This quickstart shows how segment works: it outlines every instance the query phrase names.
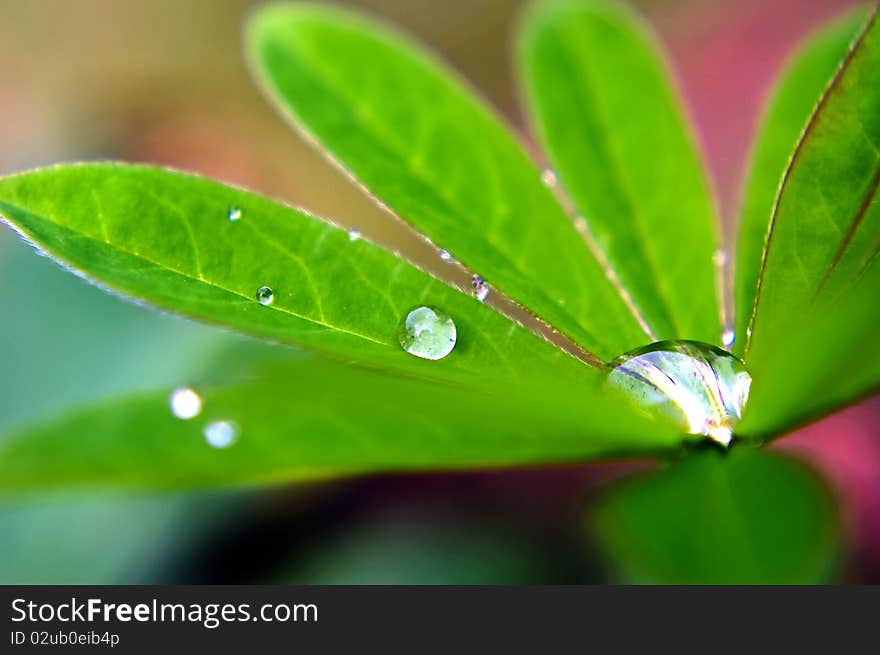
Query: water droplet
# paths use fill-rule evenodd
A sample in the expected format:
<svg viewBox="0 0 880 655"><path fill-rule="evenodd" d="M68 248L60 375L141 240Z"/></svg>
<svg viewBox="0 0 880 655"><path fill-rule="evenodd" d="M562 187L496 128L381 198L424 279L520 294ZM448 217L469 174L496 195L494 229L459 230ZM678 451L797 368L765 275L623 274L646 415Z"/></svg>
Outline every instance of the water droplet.
<svg viewBox="0 0 880 655"><path fill-rule="evenodd" d="M721 338L722 344L725 348L729 348L735 343L736 337L735 331L730 327L725 327L722 333Z"/></svg>
<svg viewBox="0 0 880 655"><path fill-rule="evenodd" d="M437 360L444 358L452 352L456 342L457 334L455 325L451 317L435 309L423 306L410 311L402 322L399 331L399 341L404 350L410 354L424 359Z"/></svg>
<svg viewBox="0 0 880 655"><path fill-rule="evenodd" d="M556 174L552 169L548 168L543 170L541 174L541 178L544 184L551 188L556 186L557 182L558 182Z"/></svg>
<svg viewBox="0 0 880 655"><path fill-rule="evenodd" d="M439 252L440 259L445 262L449 262L452 261L452 256L447 250L441 249Z"/></svg>
<svg viewBox="0 0 880 655"><path fill-rule="evenodd" d="M741 417L749 393L751 378L741 361L726 351L711 345L690 341L663 341L628 353L616 359L608 376L608 382L649 413L670 419L690 434L702 434L726 446L730 443L734 429Z"/></svg>
<svg viewBox="0 0 880 655"><path fill-rule="evenodd" d="M360 240L362 235L360 231L355 229L348 230L349 241L354 242Z"/></svg>
<svg viewBox="0 0 880 655"><path fill-rule="evenodd" d="M235 222L239 221L242 217L242 211L239 207L235 206L230 206L228 210L227 217L230 222Z"/></svg>
<svg viewBox="0 0 880 655"><path fill-rule="evenodd" d="M262 305L267 306L271 304L274 300L274 292L270 287L266 286L261 286L256 293L256 298L258 302Z"/></svg>
<svg viewBox="0 0 880 655"><path fill-rule="evenodd" d="M473 295L481 302L485 302L490 292L490 287L482 277L478 275L473 275L472 280Z"/></svg>
<svg viewBox="0 0 880 655"><path fill-rule="evenodd" d="M169 399L170 408L173 415L177 418L185 420L191 419L199 415L202 410L203 402L200 396L191 388L180 388L173 391Z"/></svg>
<svg viewBox="0 0 880 655"><path fill-rule="evenodd" d="M713 263L718 267L722 267L727 264L728 258L727 251L723 248L719 247L714 251L713 256Z"/></svg>
<svg viewBox="0 0 880 655"><path fill-rule="evenodd" d="M204 437L208 444L215 448L226 448L232 445L237 440L239 431L237 426L234 422L226 420L219 420L208 423L205 427L203 433Z"/></svg>

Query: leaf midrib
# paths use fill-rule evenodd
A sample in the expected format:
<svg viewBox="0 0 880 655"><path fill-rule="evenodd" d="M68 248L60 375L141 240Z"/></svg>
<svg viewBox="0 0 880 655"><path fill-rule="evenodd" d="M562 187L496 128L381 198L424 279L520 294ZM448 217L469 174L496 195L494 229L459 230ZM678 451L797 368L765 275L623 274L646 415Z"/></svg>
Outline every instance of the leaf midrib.
<svg viewBox="0 0 880 655"><path fill-rule="evenodd" d="M285 43L280 46L289 55L306 59L319 78L332 93L347 100L352 105L360 108L353 114L362 120L361 124L379 141L384 143L404 164L411 175L434 192L436 196L445 203L451 214L457 214L464 217L473 224L479 224L481 217L471 213L446 193L444 186L425 174L428 170L421 170L413 165L404 148L394 137L388 134L377 119L358 102L358 98L347 93L344 85L332 78L332 71L321 66L318 59L310 54L303 55L309 49L293 50ZM487 238L486 243L492 248L492 253L500 260L503 266L516 272L528 285L531 292L539 296L549 305L553 307L577 326L583 336L595 343L602 343L598 339L557 302L545 295L540 286L528 282L529 276L499 247ZM602 360L581 345L581 340L572 338L567 330L562 330L528 308L511 296L516 304L540 320L545 322L554 330L577 343L586 353L597 360ZM352 170L326 148L321 148L322 152L338 166L355 179L361 179ZM301 129L309 133L301 116L288 102L282 106L283 113L293 116ZM379 200L381 207L412 229L414 227L383 201ZM583 288L583 281L575 275L578 284ZM428 239L420 231L422 238ZM496 287L501 292L505 292L500 287ZM586 256L593 256L588 251ZM560 207L559 211L564 215Z"/></svg>
<svg viewBox="0 0 880 655"><path fill-rule="evenodd" d="M616 178L632 217L639 248L653 275L654 280L662 280L663 276L659 274L660 269L650 248L640 211L634 199L634 194L623 171L620 155L608 135L612 132L613 122L609 121L601 96L591 91L589 99L596 110L597 118L603 129L597 130L603 151L607 152ZM565 26L568 38L560 40L561 47L569 51L576 50L573 54L572 61L590 62L591 54L585 51L582 40L574 32L578 27L572 22ZM668 290L661 285L653 287L657 290L656 297L661 301L666 320L678 336L680 331L668 297ZM592 79L586 65L576 67L582 82L582 85L573 85L577 93L582 95L586 89L593 89ZM647 323L647 317L642 309L638 308L639 313ZM613 270L615 270L606 252L606 259ZM615 271L616 276L620 277L619 273Z"/></svg>
<svg viewBox="0 0 880 655"><path fill-rule="evenodd" d="M52 224L59 228L69 231L77 237L90 240L112 250L116 250L153 266L160 270L166 271L177 275L185 279L198 282L227 293L250 302L255 302L252 298L235 289L231 289L214 281L188 273L166 263L156 261L140 253L82 232L76 232L53 216L35 214L17 205L0 202L0 209L4 205L10 206L25 214L35 216ZM378 340L373 337L301 314L287 308L274 304L267 307L267 309L289 315L325 329L347 334L387 348L393 345L387 342ZM6 219L7 224L16 231L24 233L27 238L34 241L26 229ZM67 265L79 269L73 264L67 261ZM333 229L329 224L328 228Z"/></svg>

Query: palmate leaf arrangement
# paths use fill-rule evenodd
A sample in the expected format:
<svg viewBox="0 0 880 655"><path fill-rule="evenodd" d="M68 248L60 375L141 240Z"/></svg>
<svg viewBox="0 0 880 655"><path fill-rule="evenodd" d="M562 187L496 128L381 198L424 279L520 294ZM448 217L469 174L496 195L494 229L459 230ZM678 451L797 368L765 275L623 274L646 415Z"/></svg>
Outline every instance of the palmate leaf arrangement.
<svg viewBox="0 0 880 655"><path fill-rule="evenodd" d="M331 357L278 359L171 392L167 389L112 401L13 431L0 442L0 485L9 492L63 486L170 488L279 483L376 472L516 466L642 456L656 457L670 465L607 493L590 519L625 578L690 581L737 579L803 581L826 579L833 565L837 540L832 506L824 487L799 463L754 447L875 391L880 380L880 348L873 336L880 282L880 210L874 196L880 179L880 29L866 11L829 25L794 57L771 102L755 146L744 198L733 279L734 308L724 308L726 259L705 174L655 41L637 17L618 3L551 1L533 5L521 20L516 56L528 112L551 165L543 174L495 113L438 59L388 27L344 10L306 3L263 7L247 24L247 50L255 77L281 112L396 218L423 234L450 267L475 274L470 294L359 235L260 195L181 172L123 163L64 164L0 179L0 213L12 229L73 272L128 297L175 313ZM522 322L491 306L496 297L508 297L533 318Z"/></svg>

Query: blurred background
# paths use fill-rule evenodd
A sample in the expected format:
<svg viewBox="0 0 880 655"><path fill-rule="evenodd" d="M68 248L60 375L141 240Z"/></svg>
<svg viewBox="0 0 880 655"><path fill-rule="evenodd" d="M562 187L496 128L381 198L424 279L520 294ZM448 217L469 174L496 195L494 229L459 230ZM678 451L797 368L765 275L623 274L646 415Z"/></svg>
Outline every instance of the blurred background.
<svg viewBox="0 0 880 655"><path fill-rule="evenodd" d="M648 465L615 463L555 469L445 475L383 476L314 486L243 492L151 495L80 493L0 500L0 583L571 583L610 581L583 525L583 512L596 488ZM171 165L247 186L332 217L388 244L397 238L390 222L277 118L250 81L241 58L240 26L253 2L245 0L0 0L0 174L61 161L109 157ZM238 337L130 305L96 290L34 254L7 230L0 230L0 427L119 392L177 385L198 376L240 343ZM848 0L642 0L637 2L667 47L712 172L728 234L736 214L738 195L752 134L765 97L788 52L815 27L854 4ZM844 512L847 549L845 580L880 583L880 403L876 398L790 436L777 446L806 457L831 480ZM450 59L518 127L523 127L509 62L510 31L521 3L514 0L362 0L354 3L406 29Z"/></svg>

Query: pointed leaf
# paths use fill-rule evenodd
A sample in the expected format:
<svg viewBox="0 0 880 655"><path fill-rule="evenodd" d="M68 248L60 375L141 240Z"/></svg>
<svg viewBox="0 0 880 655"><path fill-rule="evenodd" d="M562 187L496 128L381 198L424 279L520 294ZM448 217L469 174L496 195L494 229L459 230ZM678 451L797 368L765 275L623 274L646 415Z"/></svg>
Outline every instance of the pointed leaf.
<svg viewBox="0 0 880 655"><path fill-rule="evenodd" d="M0 214L22 235L68 267L109 288L168 310L262 337L320 350L338 356L435 378L484 381L516 371L523 376L571 375L576 378L593 372L578 361L471 298L364 240L351 241L345 231L300 212L251 193L197 177L155 168L110 164L92 164L54 167L0 179ZM398 340L398 326L409 310L424 304L438 307L454 319L459 339L451 355L440 361L423 361L403 351ZM266 307L256 301L256 292L264 284L272 288L275 300ZM242 212L239 221L227 220L230 207Z"/></svg>
<svg viewBox="0 0 880 655"><path fill-rule="evenodd" d="M17 490L65 486L186 487L255 485L384 471L486 467L533 464L633 454L649 454L677 448L682 439L675 432L642 419L591 385L571 392L568 385L544 387L545 397L530 390L498 386L488 392L405 378L326 361L312 361L277 371L256 381L197 387L203 401L203 412L190 420L176 419L169 410L169 392L147 394L100 405L36 426L25 427L0 439L0 489ZM239 436L227 448L211 448L202 432L214 421L226 421Z"/></svg>
<svg viewBox="0 0 880 655"><path fill-rule="evenodd" d="M761 355L751 368L753 380L744 417L737 429L738 436L760 439L777 437L798 426L820 418L837 409L880 391L880 342L877 338L877 301L880 288L880 266L876 259L851 292L838 302L827 298L817 304L807 319L792 321L786 328L789 337L776 348Z"/></svg>
<svg viewBox="0 0 880 655"><path fill-rule="evenodd" d="M793 322L806 319L814 305L823 298L834 299L845 295L864 273L880 247L880 203L876 202L880 171L880 28L873 16L814 113L796 149L777 197L758 285L757 299L752 320L752 335L746 350L747 361L756 365L767 359L790 338L790 327ZM852 319L835 311L841 326Z"/></svg>
<svg viewBox="0 0 880 655"><path fill-rule="evenodd" d="M519 43L518 60L525 87L525 95L539 135L564 186L585 219L588 229L656 339L684 338L719 344L721 327L713 252L718 246L716 219L705 173L695 149L693 138L653 37L630 11L615 2L565 0L536 4L526 16Z"/></svg>
<svg viewBox="0 0 880 655"><path fill-rule="evenodd" d="M783 74L766 112L754 149L741 213L735 271L736 333L739 337L733 351L741 356L745 348L747 329L755 299L764 244L780 181L797 142L820 98L848 53L849 47L865 23L865 12L861 11L835 22L821 31L800 48Z"/></svg>
<svg viewBox="0 0 880 655"><path fill-rule="evenodd" d="M357 179L389 209L506 294L605 360L644 343L647 337L599 265L521 147L493 113L444 65L397 33L343 10L305 4L274 5L258 12L249 25L248 44L252 66L263 87L295 125L323 146L329 156Z"/></svg>
<svg viewBox="0 0 880 655"><path fill-rule="evenodd" d="M839 538L833 503L824 484L813 472L797 462L778 455L746 447L736 447L726 454L713 449L695 453L667 469L647 476L639 476L614 488L599 499L591 517L591 528L622 581L645 584L805 584L831 581L838 558Z"/></svg>

